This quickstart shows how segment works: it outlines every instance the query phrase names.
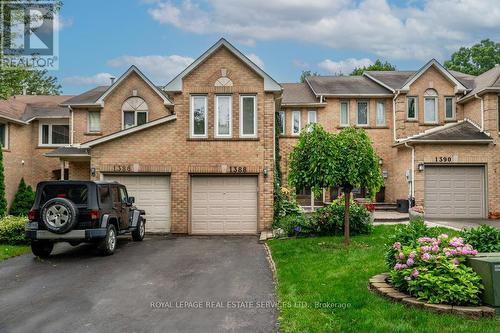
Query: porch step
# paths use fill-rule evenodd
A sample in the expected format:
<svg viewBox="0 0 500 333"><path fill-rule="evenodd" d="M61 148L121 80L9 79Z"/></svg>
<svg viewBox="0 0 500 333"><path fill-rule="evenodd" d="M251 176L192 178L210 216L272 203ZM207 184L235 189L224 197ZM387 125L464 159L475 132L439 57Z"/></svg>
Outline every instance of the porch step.
<svg viewBox="0 0 500 333"><path fill-rule="evenodd" d="M409 220L409 216L408 213L401 213L394 211L377 211L377 209L374 213L374 222L395 223L404 222Z"/></svg>
<svg viewBox="0 0 500 333"><path fill-rule="evenodd" d="M397 204L395 203L374 203L375 209L377 211L396 211L397 209Z"/></svg>

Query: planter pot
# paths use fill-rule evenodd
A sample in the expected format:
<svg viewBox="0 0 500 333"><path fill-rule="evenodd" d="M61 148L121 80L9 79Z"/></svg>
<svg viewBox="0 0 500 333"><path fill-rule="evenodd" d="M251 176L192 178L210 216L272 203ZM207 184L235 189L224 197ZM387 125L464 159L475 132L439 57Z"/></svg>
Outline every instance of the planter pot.
<svg viewBox="0 0 500 333"><path fill-rule="evenodd" d="M416 212L412 210L409 210L409 220L411 221L421 218L425 217L423 213Z"/></svg>

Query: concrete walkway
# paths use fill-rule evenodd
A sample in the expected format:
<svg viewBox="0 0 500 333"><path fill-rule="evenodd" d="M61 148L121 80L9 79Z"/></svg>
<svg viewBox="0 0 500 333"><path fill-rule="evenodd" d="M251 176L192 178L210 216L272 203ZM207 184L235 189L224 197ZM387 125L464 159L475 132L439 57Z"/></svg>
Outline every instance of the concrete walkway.
<svg viewBox="0 0 500 333"><path fill-rule="evenodd" d="M440 220L426 220L425 223L430 227L445 227L456 230L462 230L466 228L474 228L478 227L482 224L492 225L497 228L500 228L500 220L450 220L446 221ZM407 221L402 221L388 222L384 221L380 222L375 221L373 225L381 225L406 224L410 223Z"/></svg>

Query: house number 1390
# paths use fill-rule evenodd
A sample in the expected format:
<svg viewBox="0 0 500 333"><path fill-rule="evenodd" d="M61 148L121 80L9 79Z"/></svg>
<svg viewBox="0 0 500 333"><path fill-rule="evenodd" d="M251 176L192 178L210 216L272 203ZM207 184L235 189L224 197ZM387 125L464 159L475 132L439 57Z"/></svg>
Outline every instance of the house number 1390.
<svg viewBox="0 0 500 333"><path fill-rule="evenodd" d="M229 167L230 173L245 173L247 172L247 168L246 167L236 166L231 166Z"/></svg>
<svg viewBox="0 0 500 333"><path fill-rule="evenodd" d="M452 157L448 156L441 156L439 157L435 157L435 161L437 162L446 163L452 162Z"/></svg>

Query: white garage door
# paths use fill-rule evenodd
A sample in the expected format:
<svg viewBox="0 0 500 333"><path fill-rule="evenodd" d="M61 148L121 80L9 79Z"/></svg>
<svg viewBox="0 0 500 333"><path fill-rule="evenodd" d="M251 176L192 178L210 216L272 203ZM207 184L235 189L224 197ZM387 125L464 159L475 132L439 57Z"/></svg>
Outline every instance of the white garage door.
<svg viewBox="0 0 500 333"><path fill-rule="evenodd" d="M192 177L192 197L191 204L192 208L191 221L191 234L255 234L257 231L257 177Z"/></svg>
<svg viewBox="0 0 500 333"><path fill-rule="evenodd" d="M425 216L431 218L485 218L485 186L484 167L476 166L425 166Z"/></svg>
<svg viewBox="0 0 500 333"><path fill-rule="evenodd" d="M149 232L170 232L170 203L171 199L170 192L170 179L168 176L118 175L106 175L104 180L116 181L126 186L129 196L134 196L136 201L136 206L141 209L145 210L146 214L146 230Z"/></svg>

